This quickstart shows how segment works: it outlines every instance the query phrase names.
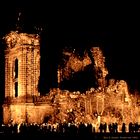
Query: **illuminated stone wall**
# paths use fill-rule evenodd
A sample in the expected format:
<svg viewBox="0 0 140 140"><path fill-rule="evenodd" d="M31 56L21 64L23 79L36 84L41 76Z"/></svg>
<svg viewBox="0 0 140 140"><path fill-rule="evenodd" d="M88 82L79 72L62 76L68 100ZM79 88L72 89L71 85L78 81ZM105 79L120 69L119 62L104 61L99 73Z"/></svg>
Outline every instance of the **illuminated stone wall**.
<svg viewBox="0 0 140 140"><path fill-rule="evenodd" d="M98 86L99 86L103 88L105 87L105 78L108 73L108 71L106 67L105 66L105 57L104 57L102 52L99 47L93 47L91 48L92 56L93 56L95 65L94 66L96 73L96 75L95 75L98 82Z"/></svg>
<svg viewBox="0 0 140 140"><path fill-rule="evenodd" d="M31 122L33 121L37 122L36 121L40 122L39 120L40 116L37 120L35 113L40 111L44 109L36 109L39 107L35 107L34 103L33 102L33 98L34 96L38 96L40 95L38 91L38 85L40 73L40 39L39 35L35 34L32 34L20 33L17 31L13 32L13 31L4 37L4 38L7 45L5 51L5 102L3 106L3 113L4 123L11 121L9 120L13 120L13 122L21 122L25 121L27 116L25 112L31 116L32 117L28 118ZM27 102L31 102L28 106ZM42 107L40 106L40 108L44 108ZM17 60L17 65L16 63Z"/></svg>
<svg viewBox="0 0 140 140"><path fill-rule="evenodd" d="M53 113L53 109L52 106L49 105L45 103L43 105L43 103L36 105L33 103L22 103L18 104L10 104L12 105L5 104L3 107L3 115L4 121L3 119L4 124L7 124L12 122L13 123L24 123L22 122L27 123L37 123L39 124L44 122L45 117Z"/></svg>
<svg viewBox="0 0 140 140"><path fill-rule="evenodd" d="M58 88L51 90L48 95L44 96L40 96L38 89L38 85L40 73L40 48L39 39L40 41L39 35L14 32L12 32L5 36L5 40L7 44L5 51L5 100L3 106L3 121L5 124L10 123L20 123L24 122L29 123L43 123L46 116L52 116L48 123L64 122L68 122L71 120L75 123L85 122L86 123L92 123L96 125L100 124L100 122L105 122L109 123L114 122L120 123L124 122L127 124L131 121L133 122L140 121L140 111L139 106L136 105L137 101L135 96L129 94L127 83L123 80L110 80L108 87L106 84L106 75L109 73L105 66L105 59L102 52L99 47L94 47L90 50L94 59L95 63L94 67L96 72L96 79L98 83L98 88L96 89L92 88L84 93L81 94L80 91L72 92L65 90L64 91L59 89L59 85L63 78L63 75L68 78L72 70L75 72L82 70L88 65L90 65L92 62L90 58L86 52L82 61L75 54L71 54L68 61L63 69L58 68ZM18 83L18 94L16 95L15 83ZM65 54L70 55L66 51ZM15 62L19 62L17 66ZM17 67L18 73L16 70Z"/></svg>
<svg viewBox="0 0 140 140"><path fill-rule="evenodd" d="M39 37L38 35L14 32L12 32L8 34L5 38L7 45L5 52L5 97L15 97L15 82L19 83L18 84L18 97L21 97L26 95L31 96L35 95L37 96L39 95L38 90L38 84L40 73L40 50ZM15 78L15 62L16 58L18 61L18 77Z"/></svg>

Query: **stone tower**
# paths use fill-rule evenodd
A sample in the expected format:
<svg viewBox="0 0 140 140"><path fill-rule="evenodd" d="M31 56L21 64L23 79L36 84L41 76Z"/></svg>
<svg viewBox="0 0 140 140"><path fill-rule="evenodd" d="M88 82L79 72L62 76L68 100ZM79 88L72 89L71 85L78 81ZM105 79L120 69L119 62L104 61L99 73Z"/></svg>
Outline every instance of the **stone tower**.
<svg viewBox="0 0 140 140"><path fill-rule="evenodd" d="M10 109L11 111L11 106L9 105L16 104L15 106L16 108L17 103L26 105L26 103L33 103L33 97L38 96L39 96L38 88L38 84L40 75L40 45L39 43L40 39L39 35L35 34L32 34L20 33L17 31L13 32L13 31L4 37L4 38L6 42L7 46L5 50L5 103L3 106L4 119L5 121L9 120L7 119L9 111L7 110Z"/></svg>
<svg viewBox="0 0 140 140"><path fill-rule="evenodd" d="M38 84L40 73L40 54L39 37L38 35L22 33L14 32L12 32L5 37L5 38L7 45L7 47L5 51L5 97L9 97L13 98L18 97L26 97L37 96L39 95L38 90Z"/></svg>

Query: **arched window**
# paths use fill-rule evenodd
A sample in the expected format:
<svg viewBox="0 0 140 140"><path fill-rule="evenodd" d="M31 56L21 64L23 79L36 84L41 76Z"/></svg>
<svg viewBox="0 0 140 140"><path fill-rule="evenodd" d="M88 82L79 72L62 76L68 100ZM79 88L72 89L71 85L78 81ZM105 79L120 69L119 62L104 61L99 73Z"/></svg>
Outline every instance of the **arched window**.
<svg viewBox="0 0 140 140"><path fill-rule="evenodd" d="M16 57L15 62L15 67L14 65L15 70L14 68L15 77L15 97L18 97L18 59Z"/></svg>
<svg viewBox="0 0 140 140"><path fill-rule="evenodd" d="M18 78L18 59L16 57L15 62L15 78Z"/></svg>

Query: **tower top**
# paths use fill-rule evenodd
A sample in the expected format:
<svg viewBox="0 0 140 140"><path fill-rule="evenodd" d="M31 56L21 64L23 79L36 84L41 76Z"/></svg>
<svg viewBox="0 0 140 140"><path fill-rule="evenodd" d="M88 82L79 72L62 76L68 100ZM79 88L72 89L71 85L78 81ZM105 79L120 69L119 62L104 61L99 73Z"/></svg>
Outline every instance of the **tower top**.
<svg viewBox="0 0 140 140"><path fill-rule="evenodd" d="M20 33L17 31L12 31L4 37L5 40L7 45L7 49L10 49L18 45L39 45L40 37L38 34L34 34Z"/></svg>
<svg viewBox="0 0 140 140"><path fill-rule="evenodd" d="M16 28L17 31L21 31L22 27L21 22L21 12L19 12L18 15L17 19Z"/></svg>

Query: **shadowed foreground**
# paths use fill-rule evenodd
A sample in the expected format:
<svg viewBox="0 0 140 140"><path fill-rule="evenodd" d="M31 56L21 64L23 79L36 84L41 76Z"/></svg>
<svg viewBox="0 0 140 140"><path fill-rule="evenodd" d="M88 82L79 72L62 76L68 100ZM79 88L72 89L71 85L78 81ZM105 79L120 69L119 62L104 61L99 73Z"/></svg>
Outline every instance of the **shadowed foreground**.
<svg viewBox="0 0 140 140"><path fill-rule="evenodd" d="M4 125L2 124L0 128L0 138L4 138L4 139L9 137L15 140L16 139L23 139L21 138L28 139L57 139L55 140L64 139L88 139L93 139L91 140L98 139L123 139L140 139L140 133L139 126L137 123L135 124L130 123L129 125L129 129L128 133L126 130L126 126L123 122L121 130L121 132L118 132L118 125L113 123L111 126L111 124L107 127L109 127L109 132L106 131L107 125L100 124L99 130L98 131L100 132L96 132L94 128L91 124L85 125L86 124L81 124L77 127L74 125L64 124L60 124L56 127L57 126L50 125L46 123L46 124L39 125L37 124L21 124L20 127L17 124L13 125Z"/></svg>
<svg viewBox="0 0 140 140"><path fill-rule="evenodd" d="M37 133L31 134L9 134L1 133L0 136L2 138L7 138L9 137L13 139L20 139L24 138L29 139L54 139L58 140L69 139L73 140L71 139L88 139L97 140L102 139L100 140L109 139L140 139L140 133L130 134L132 133L115 133L117 134L106 133L100 134L102 133L85 134L78 135L70 134L72 135L68 134L55 133L45 134L35 134Z"/></svg>

